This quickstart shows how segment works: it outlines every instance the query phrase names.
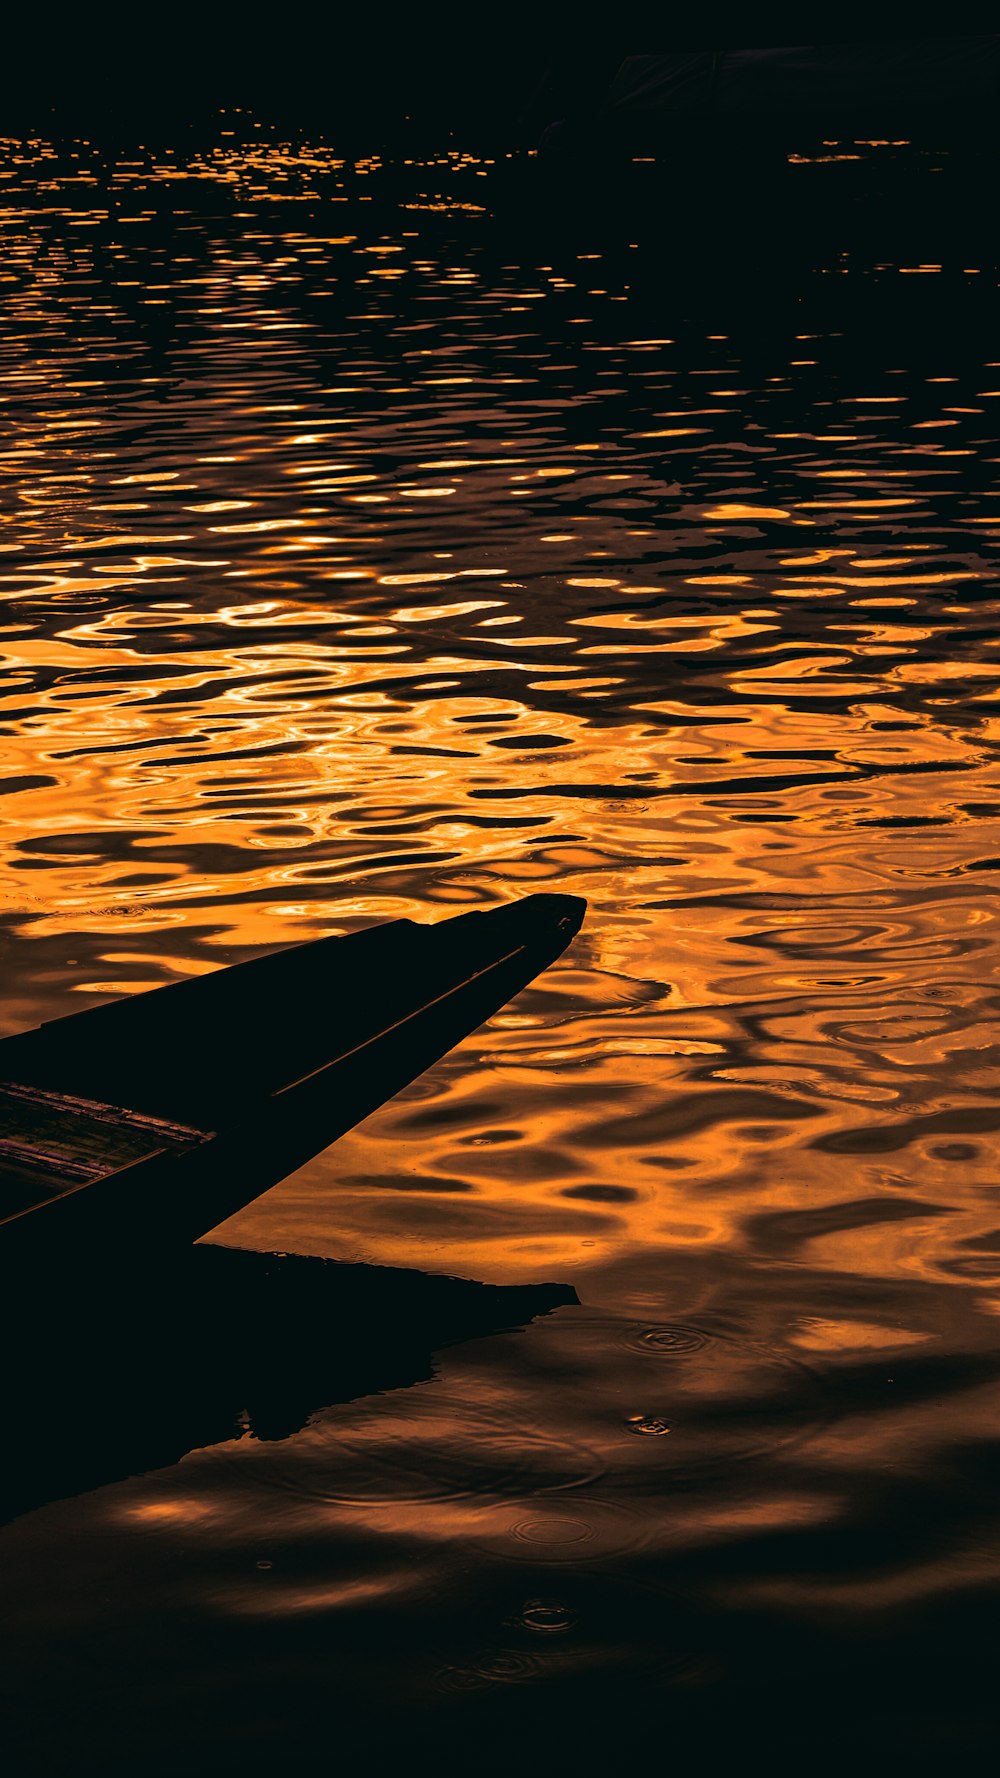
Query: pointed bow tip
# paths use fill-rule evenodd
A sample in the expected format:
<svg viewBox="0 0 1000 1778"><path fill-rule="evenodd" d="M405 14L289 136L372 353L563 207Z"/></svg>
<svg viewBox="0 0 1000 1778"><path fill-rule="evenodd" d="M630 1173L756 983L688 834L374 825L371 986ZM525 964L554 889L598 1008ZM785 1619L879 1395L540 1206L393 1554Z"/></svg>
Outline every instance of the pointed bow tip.
<svg viewBox="0 0 1000 1778"><path fill-rule="evenodd" d="M580 930L587 910L587 901L583 898L566 894L536 893L510 905L524 918L528 918L538 922L539 926L556 927L566 934L567 940Z"/></svg>

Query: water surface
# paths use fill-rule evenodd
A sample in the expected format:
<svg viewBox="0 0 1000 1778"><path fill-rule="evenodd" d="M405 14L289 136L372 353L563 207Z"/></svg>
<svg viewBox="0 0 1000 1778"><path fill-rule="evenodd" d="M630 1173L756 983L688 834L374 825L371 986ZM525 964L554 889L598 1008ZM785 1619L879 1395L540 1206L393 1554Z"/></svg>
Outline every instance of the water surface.
<svg viewBox="0 0 1000 1778"><path fill-rule="evenodd" d="M9 1734L25 1772L301 1770L362 1745L371 1767L419 1744L483 1769L693 1753L978 1753L993 1744L999 1538L1000 1214L996 1171L1000 722L997 273L978 232L954 225L948 156L889 142L801 144L749 219L719 189L677 217L669 178L618 203L528 213L505 158L455 151L397 166L244 130L204 148L108 155L85 143L2 143L2 912L5 1032L295 941L402 915L429 920L549 887L588 898L585 930L561 963L406 1093L213 1237L231 1245L522 1286L554 1282L578 1293L520 1330L462 1342L408 1375L405 1318L392 1328L400 1372L330 1393L302 1427L238 1425L171 1463L23 1513L3 1532ZM350 1331L332 1321L330 1372L377 1331L354 1295Z"/></svg>

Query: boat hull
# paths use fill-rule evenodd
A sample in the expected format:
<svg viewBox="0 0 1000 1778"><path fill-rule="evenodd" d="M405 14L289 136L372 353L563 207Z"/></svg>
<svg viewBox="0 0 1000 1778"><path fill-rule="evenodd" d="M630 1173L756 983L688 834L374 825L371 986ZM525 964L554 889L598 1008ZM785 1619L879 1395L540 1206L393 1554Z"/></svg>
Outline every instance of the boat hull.
<svg viewBox="0 0 1000 1778"><path fill-rule="evenodd" d="M494 910L425 927L402 921L339 939L325 939L64 1019L0 1042L0 1079L19 1092L90 1106L90 1124L102 1111L148 1122L150 1153L48 1194L0 1221L0 1254L15 1259L30 1252L115 1253L139 1238L174 1245L201 1237L355 1126L493 1014L561 953L581 924L585 904L573 897L540 895Z"/></svg>

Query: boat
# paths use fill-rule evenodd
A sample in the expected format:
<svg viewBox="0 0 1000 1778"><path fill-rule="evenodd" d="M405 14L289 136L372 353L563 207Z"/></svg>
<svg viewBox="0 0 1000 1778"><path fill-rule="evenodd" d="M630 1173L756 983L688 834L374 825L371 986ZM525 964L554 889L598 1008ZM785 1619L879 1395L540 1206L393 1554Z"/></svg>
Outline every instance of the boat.
<svg viewBox="0 0 1000 1778"><path fill-rule="evenodd" d="M163 1252L195 1241L346 1133L487 1019L560 955L581 925L586 902L566 895L536 894L499 907L424 924L403 919L312 941L57 1019L0 1041L0 1263L19 1265L27 1258L117 1261L140 1240Z"/></svg>

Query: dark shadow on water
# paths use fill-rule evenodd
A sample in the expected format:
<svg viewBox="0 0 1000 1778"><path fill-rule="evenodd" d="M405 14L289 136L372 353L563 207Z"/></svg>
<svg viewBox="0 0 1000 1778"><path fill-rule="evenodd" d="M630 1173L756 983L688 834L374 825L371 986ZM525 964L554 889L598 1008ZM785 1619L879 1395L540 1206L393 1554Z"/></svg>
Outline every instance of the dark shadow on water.
<svg viewBox="0 0 1000 1778"><path fill-rule="evenodd" d="M433 1373L433 1353L440 1348L513 1328L578 1299L572 1287L558 1284L506 1287L406 1270L283 1254L266 1254L205 1244L193 1247L168 1267L157 1269L140 1261L113 1286L43 1277L3 1308L4 1349L10 1360L3 1402L7 1453L0 1480L0 1523L48 1502L176 1462L192 1450L240 1436L279 1441L298 1431L319 1408L427 1380Z"/></svg>

